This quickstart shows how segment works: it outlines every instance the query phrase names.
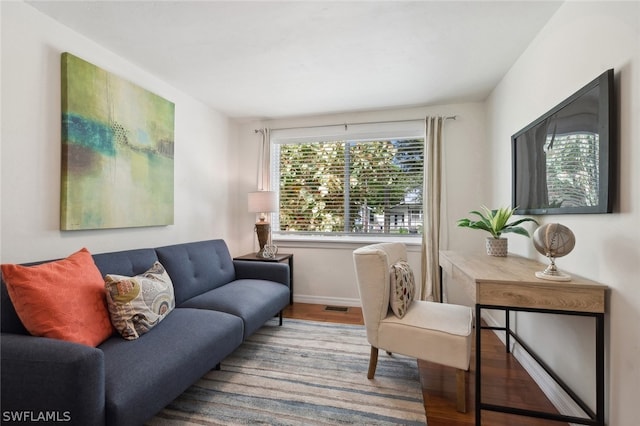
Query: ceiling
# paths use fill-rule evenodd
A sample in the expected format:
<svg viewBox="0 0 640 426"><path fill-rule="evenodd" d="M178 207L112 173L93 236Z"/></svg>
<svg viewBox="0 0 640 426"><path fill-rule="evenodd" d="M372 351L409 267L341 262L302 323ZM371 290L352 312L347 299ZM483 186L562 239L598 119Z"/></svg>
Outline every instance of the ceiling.
<svg viewBox="0 0 640 426"><path fill-rule="evenodd" d="M318 1L48 1L27 1L30 5L179 89L231 117L275 118L484 100L562 3L539 1Z"/></svg>

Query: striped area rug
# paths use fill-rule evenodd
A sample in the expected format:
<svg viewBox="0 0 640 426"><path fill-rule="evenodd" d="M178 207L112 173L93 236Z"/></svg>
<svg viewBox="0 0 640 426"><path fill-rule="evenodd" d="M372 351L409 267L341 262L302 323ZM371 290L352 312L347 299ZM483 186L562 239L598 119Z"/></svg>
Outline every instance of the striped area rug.
<svg viewBox="0 0 640 426"><path fill-rule="evenodd" d="M363 326L286 319L281 328L275 321L266 324L221 364L221 370L212 370L150 421L148 425L241 425L252 424L275 425L342 425L347 424L370 425L426 425L426 418L416 359L395 355L391 357L381 350L375 377L372 381L366 378L370 349Z"/></svg>

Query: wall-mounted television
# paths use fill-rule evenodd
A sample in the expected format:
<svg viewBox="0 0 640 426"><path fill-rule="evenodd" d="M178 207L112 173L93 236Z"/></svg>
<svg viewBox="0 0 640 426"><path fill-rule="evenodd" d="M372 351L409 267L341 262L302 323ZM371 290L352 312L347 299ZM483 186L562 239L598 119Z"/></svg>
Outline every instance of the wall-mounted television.
<svg viewBox="0 0 640 426"><path fill-rule="evenodd" d="M606 71L555 107L512 136L512 206L516 208L516 214L556 214L611 213L615 184L614 169L616 138L616 106L614 88L614 73L611 69Z"/></svg>

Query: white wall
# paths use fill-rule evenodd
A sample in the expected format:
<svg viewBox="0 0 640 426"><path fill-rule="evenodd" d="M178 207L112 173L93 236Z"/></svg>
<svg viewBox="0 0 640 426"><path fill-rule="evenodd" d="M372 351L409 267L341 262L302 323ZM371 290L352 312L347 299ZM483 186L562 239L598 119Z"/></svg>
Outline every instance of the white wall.
<svg viewBox="0 0 640 426"><path fill-rule="evenodd" d="M1 220L0 233L2 262L19 262L62 257L84 246L94 253L140 247L147 247L212 238L228 238L230 234L229 193L230 183L229 148L234 133L227 118L91 41L54 21L22 2L1 2L2 36L1 55L2 122L1 139ZM175 103L175 224L170 226L86 231L59 231L61 145L60 54L65 50L157 94Z"/></svg>
<svg viewBox="0 0 640 426"><path fill-rule="evenodd" d="M485 185L484 173L488 159L485 155L486 150L484 105L480 103L471 103L400 109L262 121L250 121L239 124L237 169L244 170L238 181L237 193L238 221L237 236L240 250L248 252L257 250L253 231L254 215L246 212L246 194L257 189L257 155L260 139L253 130L264 127L279 128L347 123L413 119L422 119L427 115L457 116L456 120L448 120L445 125L445 171L446 175L444 213L446 217L443 235L443 248L460 249L472 244L483 250L483 235L456 228L455 220L466 215L468 211L488 202L489 186ZM359 305L359 300L352 257L352 250L368 243L296 243L275 241L281 252L294 253L294 300L299 302L350 305ZM420 275L420 255L418 246L409 246L409 260L416 275Z"/></svg>
<svg viewBox="0 0 640 426"><path fill-rule="evenodd" d="M493 204L507 203L510 198L510 136L564 99L608 68L615 68L619 114L619 181L616 213L604 215L563 215L540 217L542 223L559 222L574 230L577 242L573 252L557 261L559 268L600 282L611 287L606 320L607 417L609 426L623 426L637 424L637 403L640 392L640 292L638 285L640 266L640 151L638 144L640 132L640 2L566 2L558 11L499 84L487 101L487 139L491 147ZM556 371L593 406L594 398L594 335L593 322L586 319L520 314L517 321L517 329ZM536 257L529 240L514 240L510 250L529 257Z"/></svg>

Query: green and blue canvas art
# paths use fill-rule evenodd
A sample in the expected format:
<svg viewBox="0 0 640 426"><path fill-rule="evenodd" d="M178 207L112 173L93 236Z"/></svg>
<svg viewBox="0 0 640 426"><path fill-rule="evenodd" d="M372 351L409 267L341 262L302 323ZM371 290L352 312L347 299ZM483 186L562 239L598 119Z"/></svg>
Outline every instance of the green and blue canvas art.
<svg viewBox="0 0 640 426"><path fill-rule="evenodd" d="M175 104L75 56L65 52L61 57L62 93L62 159L61 182L61 230L97 229L169 225L174 222L174 126Z"/></svg>

